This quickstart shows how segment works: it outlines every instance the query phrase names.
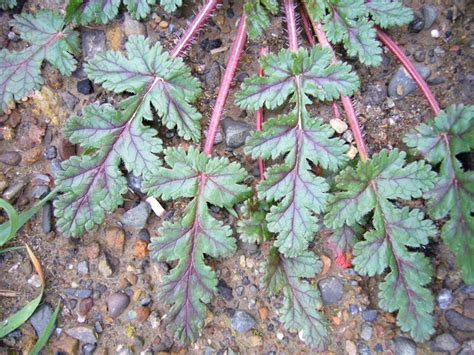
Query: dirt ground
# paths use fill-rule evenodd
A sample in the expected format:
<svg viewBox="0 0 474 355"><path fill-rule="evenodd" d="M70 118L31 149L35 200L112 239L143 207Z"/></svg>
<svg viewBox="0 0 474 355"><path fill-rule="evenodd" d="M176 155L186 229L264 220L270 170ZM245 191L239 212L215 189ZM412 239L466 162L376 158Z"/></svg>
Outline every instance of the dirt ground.
<svg viewBox="0 0 474 355"><path fill-rule="evenodd" d="M267 295L262 288L260 268L269 245L258 247L241 244L234 256L226 260L210 261L222 282L220 292L212 301L201 338L189 348L183 348L166 330L162 318L168 307L156 297L161 278L167 272L168 265L155 261L139 249L140 231L126 228L123 252L107 241L106 235L114 227L122 228L119 219L125 211L135 206L144 196L130 189L123 206L109 216L102 226L77 239L67 238L56 231L53 224L51 233L44 233L44 210L36 215L18 234L10 245L29 244L41 261L47 281L44 302L53 308L60 300L63 306L55 330L45 353L59 352L66 342L75 342L65 335L65 330L77 327L89 327L97 333L96 354L178 352L182 353L229 354L235 353L258 354L312 353L299 338L297 331L286 331L278 318L278 310L283 305L281 296ZM42 70L46 81L43 89L17 105L12 114L0 117L1 133L0 152L15 151L22 153L22 162L15 166L0 165L0 178L9 186L22 183L21 192L14 202L19 211L35 202L34 192L42 185L53 184L52 163L42 153L50 146L58 147L58 158L72 149L64 141L61 128L68 116L79 113L84 106L95 101L115 103L121 96L109 93L95 84L93 94L83 95L77 89L77 82L83 79L79 71L70 77L63 77L48 64ZM432 69L428 81L442 108L454 103L473 103L474 5L471 1L405 1L415 11L425 3L435 5L440 13L432 27L415 34L406 27L389 31L413 61L422 63ZM359 277L352 268L344 269L332 262L334 256L324 242L325 236L316 235L314 249L325 261L325 273L313 281L317 283L321 278L336 277L344 286L344 294L340 302L321 308L331 324L331 338L327 353L394 353L394 338L409 337L396 326L394 315L380 310L375 321L364 320L363 309L377 309L378 278ZM385 52L383 63L379 68L369 68L349 59L362 80L361 90L353 99L365 131L365 135L371 154L385 147L403 147L402 137L412 127L432 116L429 106L419 90L398 101L387 97L386 86L400 65L390 53ZM224 1L209 25L201 31L185 58L206 89L197 106L208 120L219 87L208 89L216 78L207 76L212 63L217 62L223 74L238 19L242 11L242 1ZM423 252L431 259L435 276L429 286L436 298L442 288L450 290L454 299L448 307L473 318L473 294L466 293L452 255L436 236ZM0 254L0 288L18 291L18 298L0 298L0 319L3 319L37 295L34 272L25 252ZM257 59L260 48L267 45L273 52L286 45L285 23L281 18L276 18L262 40L248 42L236 75L238 81L257 72ZM194 2L187 1L185 7L170 16L159 9L155 12L175 28L173 32L156 25L157 19L150 16L144 21L150 42L161 41L168 48L172 47L194 10ZM0 354L27 352L37 335L29 322L10 336L0 340ZM80 32L96 29L105 33L107 48L122 48L126 38L123 27L124 15L120 14L112 23L104 26L78 27ZM473 333L450 329L438 304L435 311L436 335L450 333L459 343L454 354L473 338ZM255 162L243 154L242 148L230 149L220 142L214 153L241 162L249 172L248 182L254 183ZM120 289L131 297L131 303L119 318L108 317L106 299ZM251 333L239 334L230 327L230 320L236 309L247 311L258 322ZM233 102L233 92L239 88L235 84L223 115L255 126L255 114L242 111ZM28 0L22 11L38 8L64 8L60 0ZM19 48L24 44L7 40L9 12L0 15L2 43L10 49ZM89 290L93 305L84 317L79 316L82 297L70 289ZM160 127L160 134L166 145L177 145L184 142L173 132ZM152 237L163 220L152 213L146 227ZM329 121L332 115L330 106L318 104L311 108ZM173 213L179 214L185 202L164 204L168 217ZM204 49L206 41L222 40L217 54ZM432 353L432 341L417 344L418 353ZM152 312L145 321L136 320L141 306ZM110 275L101 271L100 263L105 257L112 271ZM93 347L81 343L78 352L89 353ZM85 274L78 264L86 260L89 271ZM302 31L300 45L308 46ZM438 29L440 37L432 37L432 29ZM224 215L229 222L235 224L235 217Z"/></svg>

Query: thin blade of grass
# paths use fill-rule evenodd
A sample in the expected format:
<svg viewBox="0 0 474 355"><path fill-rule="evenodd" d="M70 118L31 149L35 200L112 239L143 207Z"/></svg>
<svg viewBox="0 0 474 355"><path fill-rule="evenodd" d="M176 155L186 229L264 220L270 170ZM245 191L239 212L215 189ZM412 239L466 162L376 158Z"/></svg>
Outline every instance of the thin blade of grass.
<svg viewBox="0 0 474 355"><path fill-rule="evenodd" d="M15 246L6 248L0 250L0 254L2 254L10 252L24 249L24 247L22 246Z"/></svg>
<svg viewBox="0 0 474 355"><path fill-rule="evenodd" d="M37 355L43 348L46 344L54 330L56 321L60 308L60 302L58 302L54 312L51 317L50 317L46 327L33 348L30 353L30 355Z"/></svg>

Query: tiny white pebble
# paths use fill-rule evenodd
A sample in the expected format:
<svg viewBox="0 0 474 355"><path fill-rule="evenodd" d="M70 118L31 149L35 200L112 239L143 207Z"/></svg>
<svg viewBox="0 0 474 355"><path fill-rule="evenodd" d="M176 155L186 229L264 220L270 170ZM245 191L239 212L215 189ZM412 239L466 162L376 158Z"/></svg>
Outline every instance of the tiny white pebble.
<svg viewBox="0 0 474 355"><path fill-rule="evenodd" d="M279 332L276 334L278 340L282 340L284 336L283 333Z"/></svg>
<svg viewBox="0 0 474 355"><path fill-rule="evenodd" d="M435 38L439 38L440 36L439 30L435 29L431 30L431 37Z"/></svg>
<svg viewBox="0 0 474 355"><path fill-rule="evenodd" d="M347 124L345 122L340 119L336 118L337 119L331 119L330 122L331 127L338 133L341 134L345 132L348 128Z"/></svg>
<svg viewBox="0 0 474 355"><path fill-rule="evenodd" d="M165 210L159 202L155 197L148 197L146 200L151 207L155 214L159 217L160 217L164 214Z"/></svg>
<svg viewBox="0 0 474 355"><path fill-rule="evenodd" d="M351 146L348 152L347 151L347 155L351 160L354 159L358 152L357 148L356 147L351 145Z"/></svg>

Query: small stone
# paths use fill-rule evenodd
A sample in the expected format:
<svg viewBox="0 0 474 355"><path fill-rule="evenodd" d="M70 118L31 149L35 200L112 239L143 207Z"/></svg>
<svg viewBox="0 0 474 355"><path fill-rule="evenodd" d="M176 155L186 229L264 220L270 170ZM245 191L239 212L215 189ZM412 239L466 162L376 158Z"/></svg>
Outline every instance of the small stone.
<svg viewBox="0 0 474 355"><path fill-rule="evenodd" d="M449 306L453 301L453 295L451 290L447 289L441 289L437 296L437 302L440 308L443 309L447 309Z"/></svg>
<svg viewBox="0 0 474 355"><path fill-rule="evenodd" d="M82 299L79 304L79 315L82 317L86 317L92 308L94 304L94 302L92 298L91 297L87 297Z"/></svg>
<svg viewBox="0 0 474 355"><path fill-rule="evenodd" d="M39 275L35 274L29 278L27 282L32 286L35 288L40 288L42 285L41 279L40 279Z"/></svg>
<svg viewBox="0 0 474 355"><path fill-rule="evenodd" d="M53 313L52 307L45 303L45 304L39 306L35 313L31 316L30 321L32 325L35 330L38 337L43 333Z"/></svg>
<svg viewBox="0 0 474 355"><path fill-rule="evenodd" d="M456 354L458 355L470 355L474 354L474 340L463 342L461 350Z"/></svg>
<svg viewBox="0 0 474 355"><path fill-rule="evenodd" d="M465 299L463 303L463 314L466 316L470 318L474 318L474 299Z"/></svg>
<svg viewBox="0 0 474 355"><path fill-rule="evenodd" d="M82 347L82 354L80 355L92 355L94 352L97 346L96 344L84 344Z"/></svg>
<svg viewBox="0 0 474 355"><path fill-rule="evenodd" d="M252 128L246 123L234 120L232 118L226 117L222 122L223 132L224 130L225 141L226 147L231 149L241 147L245 142L246 138L251 134Z"/></svg>
<svg viewBox="0 0 474 355"><path fill-rule="evenodd" d="M267 307L263 306L261 307L259 307L258 310L259 316L262 321L265 321L268 317L269 313L269 309Z"/></svg>
<svg viewBox="0 0 474 355"><path fill-rule="evenodd" d="M378 313L378 311L374 309L366 309L362 312L362 316L364 320L368 322L372 322L376 320Z"/></svg>
<svg viewBox="0 0 474 355"><path fill-rule="evenodd" d="M118 255L122 255L123 253L125 241L125 233L123 229L118 227L111 227L106 229L105 236L106 243L108 248L113 254Z"/></svg>
<svg viewBox="0 0 474 355"><path fill-rule="evenodd" d="M150 234L148 230L144 228L139 231L138 236L139 239L146 242L147 243L149 243L151 239Z"/></svg>
<svg viewBox="0 0 474 355"><path fill-rule="evenodd" d="M106 257L104 255L100 260L98 264L98 267L99 273L105 277L109 277L112 276L113 272Z"/></svg>
<svg viewBox="0 0 474 355"><path fill-rule="evenodd" d="M474 332L474 319L465 316L456 311L452 310L448 310L445 314L445 317L449 324L453 327L460 331L467 332Z"/></svg>
<svg viewBox="0 0 474 355"><path fill-rule="evenodd" d="M206 84L206 85L210 90L214 90L215 88L219 87L221 79L221 69L219 64L217 61L213 61L210 66L205 75L204 80Z"/></svg>
<svg viewBox="0 0 474 355"><path fill-rule="evenodd" d="M129 187L135 192L139 193L143 193L143 191L141 189L141 188L143 181L143 177L141 176L137 176L132 173L128 173L126 176L128 184Z"/></svg>
<svg viewBox="0 0 474 355"><path fill-rule="evenodd" d="M145 241L140 239L136 241L134 246L133 249L133 255L138 258L145 258L148 254L149 253L148 248L148 243Z"/></svg>
<svg viewBox="0 0 474 355"><path fill-rule="evenodd" d="M435 337L431 344L431 350L435 352L444 352L453 351L460 346L460 344L452 335L448 333L444 333Z"/></svg>
<svg viewBox="0 0 474 355"><path fill-rule="evenodd" d="M88 275L89 273L89 265L87 261L85 260L78 263L77 269L79 274L84 275Z"/></svg>
<svg viewBox="0 0 474 355"><path fill-rule="evenodd" d="M104 32L100 30L84 29L81 34L81 38L82 48L85 60L88 61L93 58L99 53L106 51L106 36Z"/></svg>
<svg viewBox="0 0 474 355"><path fill-rule="evenodd" d="M357 355L357 348L355 343L349 340L346 340L345 343L345 349L348 355Z"/></svg>
<svg viewBox="0 0 474 355"><path fill-rule="evenodd" d="M137 229L141 229L145 227L146 223L151 211L151 207L145 202L140 202L140 204L124 213L120 220L124 225L133 228Z"/></svg>
<svg viewBox="0 0 474 355"><path fill-rule="evenodd" d="M146 36L146 29L143 23L140 22L133 19L131 15L127 12L125 12L123 26L123 30L127 38L128 37L134 35L141 35Z"/></svg>
<svg viewBox="0 0 474 355"><path fill-rule="evenodd" d="M244 311L238 310L237 310L231 319L231 324L232 328L240 333L244 333L248 331L253 328L256 324L255 320L251 315Z"/></svg>
<svg viewBox="0 0 474 355"><path fill-rule="evenodd" d="M424 49L420 49L415 52L414 57L417 62L424 62L424 61L426 57L426 51Z"/></svg>
<svg viewBox="0 0 474 355"><path fill-rule="evenodd" d="M165 29L168 28L169 24L167 21L163 20L161 22L160 20L159 26L161 29Z"/></svg>
<svg viewBox="0 0 474 355"><path fill-rule="evenodd" d="M130 310L127 312L127 316L128 320L132 320L136 319L137 315L136 311L134 310Z"/></svg>
<svg viewBox="0 0 474 355"><path fill-rule="evenodd" d="M140 306L136 309L137 319L138 322L142 322L147 320L149 316L151 311L150 310L148 307Z"/></svg>
<svg viewBox="0 0 474 355"><path fill-rule="evenodd" d="M383 352L383 348L382 344L378 343L374 346L374 351L378 353L382 353Z"/></svg>
<svg viewBox="0 0 474 355"><path fill-rule="evenodd" d="M53 210L53 205L49 202L47 202L42 208L42 231L46 234L50 233L52 229L52 225L51 222Z"/></svg>
<svg viewBox="0 0 474 355"><path fill-rule="evenodd" d="M358 153L358 152L357 148L353 145L351 145L348 152L346 154L350 160L354 159L355 157Z"/></svg>
<svg viewBox="0 0 474 355"><path fill-rule="evenodd" d="M86 248L86 254L89 259L95 259L99 257L100 252L100 248L99 243L95 242L91 242Z"/></svg>
<svg viewBox="0 0 474 355"><path fill-rule="evenodd" d="M88 344L95 344L97 341L97 336L93 328L89 326L79 326L66 330L65 329L66 334L78 340L83 343Z"/></svg>
<svg viewBox="0 0 474 355"><path fill-rule="evenodd" d="M362 325L360 334L361 338L367 341L368 341L372 338L373 330L371 326L365 323L362 324Z"/></svg>
<svg viewBox="0 0 474 355"><path fill-rule="evenodd" d="M263 341L261 337L256 335L251 335L249 339L249 344L251 348L257 347L263 345Z"/></svg>
<svg viewBox="0 0 474 355"><path fill-rule="evenodd" d="M358 354L361 355L371 355L371 352L369 346L363 342L359 342L357 346Z"/></svg>
<svg viewBox="0 0 474 355"><path fill-rule="evenodd" d="M439 38L440 36L440 34L439 30L435 29L432 29L430 35L431 33L431 37L435 38Z"/></svg>
<svg viewBox="0 0 474 355"><path fill-rule="evenodd" d="M68 288L64 289L64 292L67 296L79 298L84 298L91 297L93 292L91 289L75 288Z"/></svg>
<svg viewBox="0 0 474 355"><path fill-rule="evenodd" d="M210 40L207 38L206 38L200 43L200 47L203 51L208 52L209 52L214 49L219 48L222 46L222 40L218 39Z"/></svg>
<svg viewBox="0 0 474 355"><path fill-rule="evenodd" d="M439 15L439 11L436 7L432 5L424 4L421 9L423 17L424 23L425 21L424 28L425 29L429 29L434 23L438 17Z"/></svg>
<svg viewBox="0 0 474 355"><path fill-rule="evenodd" d="M55 146L50 146L44 150L43 155L47 160L51 160L55 158L56 158L57 154L57 150Z"/></svg>
<svg viewBox="0 0 474 355"><path fill-rule="evenodd" d="M31 149L30 149L24 153L22 161L26 164L30 165L35 163L42 159L42 147L38 146Z"/></svg>
<svg viewBox="0 0 474 355"><path fill-rule="evenodd" d="M7 165L12 166L16 166L20 163L22 159L20 153L13 151L6 151L8 152L1 153L0 156L0 162Z"/></svg>
<svg viewBox="0 0 474 355"><path fill-rule="evenodd" d="M463 294L474 294L474 284L470 285L462 285L460 288L460 289Z"/></svg>
<svg viewBox="0 0 474 355"><path fill-rule="evenodd" d="M391 79L388 88L388 95L399 99L404 97L413 92L417 89L417 85L415 81L411 78L410 74L405 70L403 66L400 66ZM419 63L415 63L414 65L416 69L423 79L428 78L431 73L431 69L424 65Z"/></svg>
<svg viewBox="0 0 474 355"><path fill-rule="evenodd" d="M109 315L113 318L115 318L121 315L125 310L128 306L130 302L130 298L126 294L119 292L118 292L111 295L107 298L107 303L108 311Z"/></svg>
<svg viewBox="0 0 474 355"><path fill-rule="evenodd" d="M338 279L334 277L329 277L331 278L326 278L319 281L318 286L321 293L322 299L324 304L334 304L338 302L342 299L344 291L343 284Z"/></svg>
<svg viewBox="0 0 474 355"><path fill-rule="evenodd" d="M404 337L398 337L394 339L395 351L395 355L416 355L417 351L415 342L412 339Z"/></svg>
<svg viewBox="0 0 474 355"><path fill-rule="evenodd" d="M235 289L235 291L236 295L240 297L241 296L242 296L244 291L244 287L242 286L237 286Z"/></svg>
<svg viewBox="0 0 474 355"><path fill-rule="evenodd" d="M417 16L415 16L415 17L411 23L409 24L409 28L410 32L415 33L419 33L424 28L425 24L424 19Z"/></svg>
<svg viewBox="0 0 474 355"><path fill-rule="evenodd" d="M160 318L157 312L155 311L149 315L148 320L150 324L152 329L157 329L160 325Z"/></svg>
<svg viewBox="0 0 474 355"><path fill-rule="evenodd" d="M232 291L232 287L231 289L224 280L219 280L217 286L218 292L225 300L229 301L233 299Z"/></svg>
<svg viewBox="0 0 474 355"><path fill-rule="evenodd" d="M349 311L351 315L355 315L359 312L359 308L358 306L354 304L350 304L349 307Z"/></svg>
<svg viewBox="0 0 474 355"><path fill-rule="evenodd" d="M330 122L331 127L339 134L341 134L345 132L348 128L348 125L343 121L341 119L335 118L336 119L331 119Z"/></svg>
<svg viewBox="0 0 474 355"><path fill-rule="evenodd" d="M84 79L77 82L77 91L84 95L88 95L94 92L92 82L88 79Z"/></svg>

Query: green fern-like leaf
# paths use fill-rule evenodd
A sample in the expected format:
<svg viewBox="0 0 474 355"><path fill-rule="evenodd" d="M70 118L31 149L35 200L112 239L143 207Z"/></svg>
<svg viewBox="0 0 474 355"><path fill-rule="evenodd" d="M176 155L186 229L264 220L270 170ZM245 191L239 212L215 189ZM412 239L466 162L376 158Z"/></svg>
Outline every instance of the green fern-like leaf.
<svg viewBox="0 0 474 355"><path fill-rule="evenodd" d="M387 28L397 26L401 26L407 24L411 22L413 18L413 11L409 8L404 6L402 2L398 1L384 0L370 0L365 2L371 16L372 20L383 28Z"/></svg>
<svg viewBox="0 0 474 355"><path fill-rule="evenodd" d="M439 173L439 179L434 188L427 193L429 212L434 219L448 218L441 231L441 236L443 240L455 254L465 282L469 284L474 283L474 216L474 172L463 170L461 163L457 158L458 154L472 151L474 144L474 106L451 105L445 111L441 111L436 118L418 126L407 135L404 140L414 153L419 153L434 165L440 164Z"/></svg>
<svg viewBox="0 0 474 355"><path fill-rule="evenodd" d="M327 319L316 309L322 306L319 292L315 286L309 283L307 279L316 276L321 270L322 264L318 258L311 252L307 251L296 257L291 258L287 258L280 254L276 248L272 248L267 261L263 266L265 272L264 281L268 292L274 293L283 292L284 296L284 303L283 307L280 311L281 315L281 320L287 329L296 329L300 330L300 337L308 344L317 349L323 349L328 337L328 330Z"/></svg>
<svg viewBox="0 0 474 355"><path fill-rule="evenodd" d="M76 69L76 61L71 54L79 51L79 44L78 33L69 29L65 29L63 17L59 14L48 10L43 10L34 15L28 14L15 15L11 23L22 39L32 44L22 51L10 51L6 49L0 50L0 102L2 111L8 111L9 107L14 101L18 101L43 84L43 79L41 75L41 65L45 59L65 75L69 75Z"/></svg>
<svg viewBox="0 0 474 355"><path fill-rule="evenodd" d="M279 10L278 0L246 0L244 7L244 11L247 16L246 22L246 26L248 34L251 39L255 39L262 35L267 28L269 27L270 23L270 15L276 15Z"/></svg>
<svg viewBox="0 0 474 355"><path fill-rule="evenodd" d="M246 200L242 208L242 219L238 221L237 227L237 231L241 240L247 243L255 243L260 244L265 240L270 238L271 234L267 227L265 219L269 209L269 205L264 201L253 198Z"/></svg>
<svg viewBox="0 0 474 355"><path fill-rule="evenodd" d="M165 150L166 162L170 168L162 167L146 174L143 188L151 195L165 199L191 198L183 216L175 223L165 222L158 232L158 236L152 239L150 246L153 256L162 261L177 261L178 263L164 279L159 292L161 297L172 306L166 317L169 328L184 343L193 342L197 338L206 317L206 304L210 302L217 289L217 277L212 268L205 264L204 254L217 258L228 256L234 252L236 244L229 226L224 224L211 215L207 203L223 208L231 208L249 195L249 188L239 183L247 176L238 163L230 163L226 158L210 158L193 147L187 151L182 148L170 148Z"/></svg>
<svg viewBox="0 0 474 355"><path fill-rule="evenodd" d="M15 0L0 0L0 8L4 10L8 10L13 8L17 5L17 1Z"/></svg>
<svg viewBox="0 0 474 355"><path fill-rule="evenodd" d="M150 106L154 106L163 123L170 128L177 127L180 135L187 139L200 140L199 114L191 104L200 93L199 83L190 75L190 69L185 66L181 59L175 59L161 49L161 45L150 46L149 41L140 36L131 36L127 45L128 57L116 52L102 53L85 65L85 69L91 79L102 84L107 89L118 93L127 92L134 94L117 105L117 110L109 105L100 105L93 104L84 108L82 116L69 118L65 128L65 134L73 143L81 145L89 154L71 158L62 163L62 170L58 174L56 183L63 194L55 202L55 213L58 218L59 229L66 234L77 236L103 222L105 215L123 203L122 196L127 190L127 185L120 169L120 163L124 164L126 170L137 175L143 175L160 165L160 159L154 154L162 151L162 142L156 135L156 130L144 125L144 120L152 120L153 116Z"/></svg>
<svg viewBox="0 0 474 355"><path fill-rule="evenodd" d="M430 280L431 272L428 261L421 253L409 251L406 247L418 247L428 243L428 238L436 234L436 229L432 222L424 219L423 213L416 209L410 211L408 207L397 208L392 201L398 199L408 199L420 197L434 186L437 181L436 174L422 160L406 164L405 153L397 150L390 151L383 150L365 162L360 161L355 168L349 167L342 171L336 179L338 189L342 190L331 198L325 220L326 227L340 228L345 225L353 226L361 222L365 216L374 211L372 223L374 229L365 233L364 240L356 243L354 247L355 258L353 262L355 269L361 274L371 276L384 273L387 268L390 272L380 286L379 305L387 311L398 311L397 320L402 330L409 332L415 340L426 340L434 331L431 313L433 309L433 298L428 289L424 287Z"/></svg>

